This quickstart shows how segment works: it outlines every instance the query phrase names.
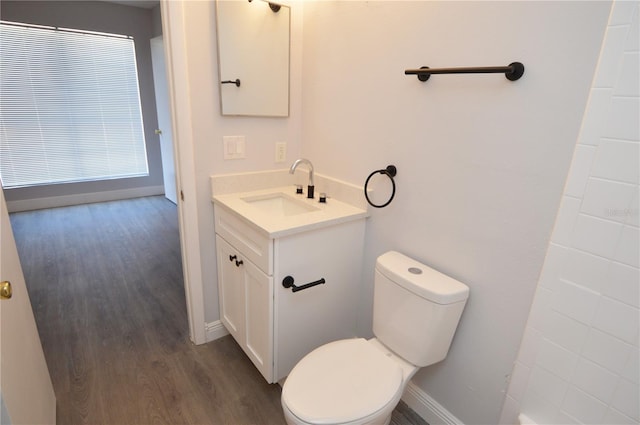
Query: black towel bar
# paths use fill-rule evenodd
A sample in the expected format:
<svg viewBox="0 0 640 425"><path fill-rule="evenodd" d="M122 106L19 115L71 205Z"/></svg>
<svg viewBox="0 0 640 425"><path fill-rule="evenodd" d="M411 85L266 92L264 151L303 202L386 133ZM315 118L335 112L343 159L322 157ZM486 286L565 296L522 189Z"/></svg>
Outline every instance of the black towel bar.
<svg viewBox="0 0 640 425"><path fill-rule="evenodd" d="M522 77L524 73L524 65L519 62L514 62L506 66L474 67L448 68L430 68L425 66L418 69L411 69L405 70L405 75L416 75L419 80L424 82L428 80L432 74L464 74L487 73L504 73L506 78L511 81L515 81Z"/></svg>

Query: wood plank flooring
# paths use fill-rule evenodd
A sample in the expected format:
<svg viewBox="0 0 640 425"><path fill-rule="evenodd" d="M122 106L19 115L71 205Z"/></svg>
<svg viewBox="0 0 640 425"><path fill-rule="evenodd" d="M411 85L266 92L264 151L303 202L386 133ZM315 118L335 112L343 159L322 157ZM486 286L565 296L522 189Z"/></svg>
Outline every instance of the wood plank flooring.
<svg viewBox="0 0 640 425"><path fill-rule="evenodd" d="M184 293L176 207L162 196L10 214L11 220L35 316L57 399L57 423L61 425L92 424L283 424L279 386L267 384L230 335L199 347L189 341ZM392 424L426 424L402 403L394 413Z"/></svg>

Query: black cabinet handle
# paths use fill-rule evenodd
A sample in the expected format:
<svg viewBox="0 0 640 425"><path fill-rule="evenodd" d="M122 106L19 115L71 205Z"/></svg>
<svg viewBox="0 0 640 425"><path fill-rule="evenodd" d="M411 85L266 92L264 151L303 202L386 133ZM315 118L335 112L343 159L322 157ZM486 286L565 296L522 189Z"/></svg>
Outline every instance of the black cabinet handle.
<svg viewBox="0 0 640 425"><path fill-rule="evenodd" d="M237 256L235 255L229 255L229 261L231 261L236 260Z"/></svg>
<svg viewBox="0 0 640 425"><path fill-rule="evenodd" d="M235 263L237 267L238 267L243 264L243 260L236 260Z"/></svg>
<svg viewBox="0 0 640 425"><path fill-rule="evenodd" d="M286 276L281 283L284 288L291 288L293 293L302 290L321 284L325 284L326 282L324 278L319 279L319 280L302 285L298 286L294 285L294 278L291 276Z"/></svg>

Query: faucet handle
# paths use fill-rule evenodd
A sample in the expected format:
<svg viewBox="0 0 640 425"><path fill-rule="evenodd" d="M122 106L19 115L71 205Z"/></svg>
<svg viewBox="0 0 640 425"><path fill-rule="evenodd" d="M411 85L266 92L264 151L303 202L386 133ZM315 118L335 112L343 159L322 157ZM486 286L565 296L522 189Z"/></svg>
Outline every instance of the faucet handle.
<svg viewBox="0 0 640 425"><path fill-rule="evenodd" d="M302 185L298 185L300 184L296 185L296 194L303 194L303 189Z"/></svg>

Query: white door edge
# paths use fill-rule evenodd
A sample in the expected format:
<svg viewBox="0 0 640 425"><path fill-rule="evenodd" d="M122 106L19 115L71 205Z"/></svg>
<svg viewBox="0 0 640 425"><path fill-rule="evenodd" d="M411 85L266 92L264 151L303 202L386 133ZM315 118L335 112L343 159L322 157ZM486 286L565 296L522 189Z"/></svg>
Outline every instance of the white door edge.
<svg viewBox="0 0 640 425"><path fill-rule="evenodd" d="M190 337L194 344L202 344L206 342L206 328L204 304L204 293L199 243L197 198L194 156L193 135L191 129L191 110L189 100L189 85L185 73L187 61L184 49L183 3L169 0L161 0L162 26L165 43L165 58L167 62L167 80L171 110L171 120L173 131L173 139L178 198L178 211L185 291Z"/></svg>

